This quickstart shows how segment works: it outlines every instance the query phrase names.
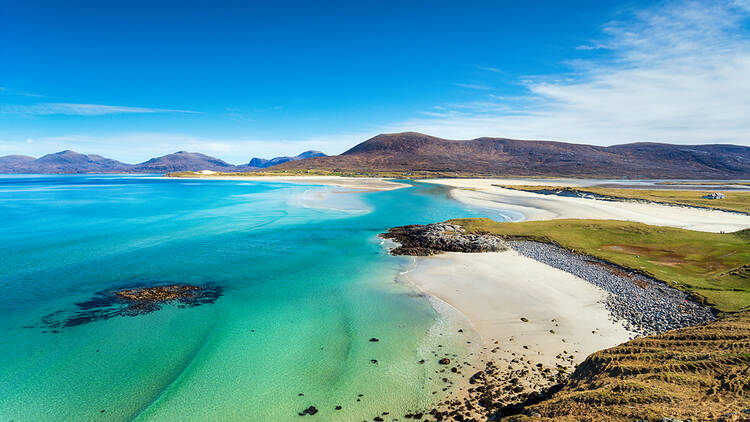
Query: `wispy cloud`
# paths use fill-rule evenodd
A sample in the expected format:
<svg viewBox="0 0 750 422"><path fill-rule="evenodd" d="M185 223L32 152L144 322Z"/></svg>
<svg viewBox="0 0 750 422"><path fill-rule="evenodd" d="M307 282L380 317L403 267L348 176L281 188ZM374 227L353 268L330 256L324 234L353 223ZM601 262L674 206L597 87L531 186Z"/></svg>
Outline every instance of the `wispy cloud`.
<svg viewBox="0 0 750 422"><path fill-rule="evenodd" d="M590 51L595 50L605 49L608 47L607 46L600 44L588 44L584 45L580 45L576 47L576 50Z"/></svg>
<svg viewBox="0 0 750 422"><path fill-rule="evenodd" d="M750 82L750 41L745 24L750 16L750 0L720 2L683 1L666 3L654 8L632 12L629 19L603 24L602 39L592 41L592 46L608 49L608 53L596 59L573 61L570 74L532 78L523 82L529 93L522 102L489 97L487 102L472 101L468 107L447 106L440 116L421 117L396 124L393 129L419 130L442 136L457 138L494 135L522 138L555 139L605 144L636 141L658 141L688 143L705 143L720 142L750 145Z"/></svg>
<svg viewBox="0 0 750 422"><path fill-rule="evenodd" d="M0 106L0 113L9 114L18 114L38 116L53 115L100 116L98 115L121 114L140 114L163 113L198 113L200 112L186 110L140 107L93 104L70 103L54 102L43 102L45 103L26 104L22 105L16 104L8 104Z"/></svg>
<svg viewBox="0 0 750 422"><path fill-rule="evenodd" d="M478 69L490 72L497 73L503 73L503 70L495 67L485 66L477 66Z"/></svg>
<svg viewBox="0 0 750 422"><path fill-rule="evenodd" d="M12 89L10 89L6 87L0 87L0 92L2 95L11 96L32 97L41 98L45 96L43 95Z"/></svg>
<svg viewBox="0 0 750 422"><path fill-rule="evenodd" d="M473 90L489 90L492 88L491 87L484 85L476 84L456 83L455 85L459 87L460 87Z"/></svg>

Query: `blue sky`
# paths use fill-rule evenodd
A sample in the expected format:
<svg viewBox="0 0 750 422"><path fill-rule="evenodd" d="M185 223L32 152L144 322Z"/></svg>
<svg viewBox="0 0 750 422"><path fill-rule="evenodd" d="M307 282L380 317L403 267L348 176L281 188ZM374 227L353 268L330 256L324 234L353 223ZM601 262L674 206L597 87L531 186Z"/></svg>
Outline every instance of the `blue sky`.
<svg viewBox="0 0 750 422"><path fill-rule="evenodd" d="M252 157L294 154L310 148L336 154L377 133L413 130L455 139L488 136L558 140L606 145L638 141L750 144L750 41L750 0L646 2L579 1L371 2L303 2L17 1L0 0L0 154L41 155L67 148L133 162L180 150L200 151L238 164Z"/></svg>

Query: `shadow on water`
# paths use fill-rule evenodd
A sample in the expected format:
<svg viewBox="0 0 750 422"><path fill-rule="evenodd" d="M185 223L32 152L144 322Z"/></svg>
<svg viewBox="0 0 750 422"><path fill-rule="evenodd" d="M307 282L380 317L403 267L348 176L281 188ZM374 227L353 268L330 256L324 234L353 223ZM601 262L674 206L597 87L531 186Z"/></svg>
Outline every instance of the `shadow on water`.
<svg viewBox="0 0 750 422"><path fill-rule="evenodd" d="M74 304L75 308L68 310L58 310L44 316L38 325L24 328L43 328L43 332L57 333L65 329L93 322L105 320L116 317L132 317L151 313L159 310L165 305L171 305L181 308L187 308L214 303L223 293L223 288L215 284L193 285L186 285L164 284L158 285L130 284L123 288L118 288L97 292L92 298Z"/></svg>

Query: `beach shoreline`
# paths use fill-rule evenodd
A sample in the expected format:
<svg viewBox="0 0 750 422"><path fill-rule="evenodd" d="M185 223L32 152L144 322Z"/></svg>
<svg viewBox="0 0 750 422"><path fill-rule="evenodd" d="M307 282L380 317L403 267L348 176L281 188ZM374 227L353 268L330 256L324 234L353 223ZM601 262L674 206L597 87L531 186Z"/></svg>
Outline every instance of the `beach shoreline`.
<svg viewBox="0 0 750 422"><path fill-rule="evenodd" d="M415 257L410 270L400 274L398 281L426 296L440 318L451 321L449 326L462 327L463 335L479 342L478 351L457 360L466 362L458 367L461 377L455 380L457 389L440 398L432 411L447 414L456 412L483 420L482 400L488 400L509 404L522 400L529 394L541 394L561 382L590 354L626 342L635 335L620 322L614 321L605 306L607 292L571 274L526 257L513 250L501 252L466 253L451 252L425 257Z"/></svg>
<svg viewBox="0 0 750 422"><path fill-rule="evenodd" d="M526 356L540 363L554 366L557 362L556 356L564 351L575 352L575 364L595 351L622 343L634 336L620 323L612 321L604 303L606 292L582 279L522 255L512 250L500 252L469 253L449 252L428 257L417 257L415 267L409 272L401 275L401 279L416 290L444 303L459 313L477 334L488 352L483 355L488 359L513 359L517 356ZM497 347L494 353L488 351Z"/></svg>
<svg viewBox="0 0 750 422"><path fill-rule="evenodd" d="M546 195L498 187L497 184L510 185L538 184L539 181L530 180L478 179L425 179L420 182L442 185L451 188L450 197L468 205L513 213L521 217L511 218L515 221L537 221L569 218L606 219L640 222L645 224L667 226L706 232L731 232L750 228L750 216L731 212L651 203L605 201L594 199ZM551 182L545 181L545 185L566 186L585 186L583 181L568 180Z"/></svg>
<svg viewBox="0 0 750 422"><path fill-rule="evenodd" d="M386 191L409 187L409 185L392 181L384 178L370 178L331 176L205 176L197 175L195 176L182 176L178 177L168 176L163 176L172 179L207 180L272 182L311 185L321 185L338 187L343 188L356 189L360 191Z"/></svg>

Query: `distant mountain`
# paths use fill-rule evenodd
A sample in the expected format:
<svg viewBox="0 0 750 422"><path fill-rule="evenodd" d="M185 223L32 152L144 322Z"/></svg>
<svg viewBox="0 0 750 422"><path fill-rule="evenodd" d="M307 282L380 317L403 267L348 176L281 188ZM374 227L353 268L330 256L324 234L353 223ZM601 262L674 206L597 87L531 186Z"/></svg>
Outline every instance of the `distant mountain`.
<svg viewBox="0 0 750 422"><path fill-rule="evenodd" d="M0 173L92 173L142 172L155 173L209 170L222 172L263 171L314 169L337 170L364 173L384 171L407 172L426 172L451 176L525 176L574 177L724 179L750 179L750 147L731 145L677 145L657 143L633 143L607 147L559 142L497 138L481 138L470 140L448 140L413 132L378 135L337 156L328 156L318 151L307 151L295 157L279 157L269 160L254 158L246 165L235 166L219 159L202 154L182 151L149 160L139 164L128 164L98 156L65 151L37 158L18 155L0 157Z"/></svg>
<svg viewBox="0 0 750 422"><path fill-rule="evenodd" d="M9 155L7 156L0 157L0 173L3 173L4 168L9 170L4 173L10 173L9 169L23 170L32 168L32 163L36 160L34 157L21 155Z"/></svg>
<svg viewBox="0 0 750 422"><path fill-rule="evenodd" d="M224 161L204 154L182 151L154 158L139 164L129 164L92 154L87 155L67 150L37 158L20 155L11 155L0 157L0 174L5 173L158 173L209 170L220 172L239 172L256 170L292 160L300 160L310 157L325 157L324 153L317 151L307 151L295 157L278 157L271 160L264 160L263 165L245 165L235 166Z"/></svg>
<svg viewBox="0 0 750 422"><path fill-rule="evenodd" d="M502 138L481 138L470 140L448 140L413 132L391 134L381 134L361 143L338 156L320 157L280 164L273 170L320 169L365 172L385 171L414 172L418 171L468 175L501 176L617 177L642 178L715 178L744 179L750 178L750 147L731 145L678 145L655 143L634 143L607 147L559 142L518 140Z"/></svg>
<svg viewBox="0 0 750 422"><path fill-rule="evenodd" d="M70 150L66 150L52 154L48 154L37 159L32 157L15 155L0 157L0 173L71 173L94 172L112 172L127 171L130 165L114 160L105 158L101 156L92 154L91 155L81 154Z"/></svg>
<svg viewBox="0 0 750 422"><path fill-rule="evenodd" d="M237 167L222 160L199 153L193 153L184 151L180 151L175 153L151 159L143 163L132 166L132 171L150 173L156 173L186 171L191 171L210 170L220 172L233 172L240 171Z"/></svg>
<svg viewBox="0 0 750 422"><path fill-rule="evenodd" d="M273 159L252 158L248 164L248 167L261 168L265 168L292 161L302 160L302 159L318 157L326 157L327 155L320 151L310 150L311 151L306 151L294 157L285 156L272 158Z"/></svg>

